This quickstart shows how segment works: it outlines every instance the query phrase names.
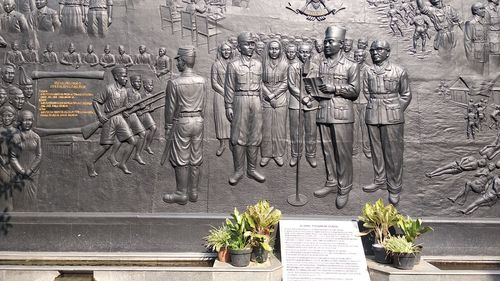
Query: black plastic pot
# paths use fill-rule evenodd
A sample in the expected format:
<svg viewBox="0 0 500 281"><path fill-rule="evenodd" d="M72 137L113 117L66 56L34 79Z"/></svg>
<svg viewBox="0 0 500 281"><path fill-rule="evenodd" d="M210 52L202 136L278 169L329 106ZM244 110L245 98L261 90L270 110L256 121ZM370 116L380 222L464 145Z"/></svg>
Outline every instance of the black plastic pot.
<svg viewBox="0 0 500 281"><path fill-rule="evenodd" d="M249 248L240 250L230 249L230 253L231 259L230 264L236 267L245 267L249 265L252 251L252 248Z"/></svg>
<svg viewBox="0 0 500 281"><path fill-rule="evenodd" d="M261 245L252 248L251 258L251 262L252 261L259 263L263 263L267 261L269 252L265 250Z"/></svg>
<svg viewBox="0 0 500 281"><path fill-rule="evenodd" d="M420 245L416 247L420 250L419 251L415 253L415 265L419 264L421 259L421 253L423 249L423 246Z"/></svg>
<svg viewBox="0 0 500 281"><path fill-rule="evenodd" d="M375 257L375 261L382 264L390 264L393 262L392 257L386 250L382 245L378 244L373 244L372 247L373 252Z"/></svg>
<svg viewBox="0 0 500 281"><path fill-rule="evenodd" d="M416 257L414 253L394 253L393 256L393 266L399 269L408 270L414 269L413 268L415 264Z"/></svg>

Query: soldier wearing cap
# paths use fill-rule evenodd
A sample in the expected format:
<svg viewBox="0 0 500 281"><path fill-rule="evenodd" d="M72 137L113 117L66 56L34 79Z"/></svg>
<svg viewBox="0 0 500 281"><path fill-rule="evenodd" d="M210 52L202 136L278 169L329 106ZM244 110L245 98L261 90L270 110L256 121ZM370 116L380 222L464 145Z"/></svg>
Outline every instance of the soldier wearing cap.
<svg viewBox="0 0 500 281"><path fill-rule="evenodd" d="M244 174L244 169L245 157L247 161L247 176L259 182L265 182L265 177L255 170L258 156L258 149L262 140L262 108L261 104L262 66L261 62L252 57L255 47L255 42L250 32L243 32L238 37L238 46L241 56L228 64L225 80L224 91L225 99L226 115L231 124L231 135L230 140L233 146L233 158L235 171L229 178L229 183L235 185L240 181Z"/></svg>
<svg viewBox="0 0 500 281"><path fill-rule="evenodd" d="M353 101L357 99L360 91L359 66L345 57L342 51L344 44L346 29L337 27L328 27L325 32L324 47L324 58L321 63L319 72L324 84L319 86L319 90L332 98L320 100L316 121L319 125L327 176L325 187L314 192L315 197L323 197L331 193L337 192L336 205L339 209L344 207L348 200L349 193L352 188L353 176L353 166L352 162L354 118ZM310 92L309 86L305 90Z"/></svg>
<svg viewBox="0 0 500 281"><path fill-rule="evenodd" d="M411 95L407 72L401 67L391 63L387 60L390 54L390 46L388 42L377 40L372 43L370 51L374 65L365 71L363 75L363 93L368 100L365 119L367 125L372 152L372 161L374 169L374 183L362 188L366 192L373 192L379 189L388 189L390 202L395 205L399 202L399 194L402 189L404 138L404 113L411 100Z"/></svg>
<svg viewBox="0 0 500 281"><path fill-rule="evenodd" d="M485 65L487 65L489 59L488 46L489 48L488 38L489 26L485 18L486 14L485 6L480 1L471 6L471 11L473 15L473 18L465 23L464 32L464 46L467 60L468 60L471 68L478 73L482 75L487 73L487 69L485 69Z"/></svg>
<svg viewBox="0 0 500 281"><path fill-rule="evenodd" d="M194 73L193 69L196 55L194 47L189 46L179 48L176 58L177 63L177 67L180 73L179 77L168 81L166 90L165 113L165 135L170 146L169 155L170 163L175 168L177 190L173 193L165 193L162 200L167 203L176 203L182 205L186 204L188 200L191 202L196 202L198 198L198 188L200 173L200 168L203 158L203 141L204 111L208 89L206 79Z"/></svg>

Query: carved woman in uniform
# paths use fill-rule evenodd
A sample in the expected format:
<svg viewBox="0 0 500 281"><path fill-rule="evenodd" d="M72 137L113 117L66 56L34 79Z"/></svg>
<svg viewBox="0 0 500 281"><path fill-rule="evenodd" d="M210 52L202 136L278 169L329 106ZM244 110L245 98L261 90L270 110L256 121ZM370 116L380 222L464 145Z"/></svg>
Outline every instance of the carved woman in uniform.
<svg viewBox="0 0 500 281"><path fill-rule="evenodd" d="M283 156L285 155L286 147L286 125L288 101L286 93L288 89L287 78L288 63L286 57L283 53L283 48L278 40L274 39L268 42L263 59L263 73L262 77L263 83L263 119L261 153L261 166L266 166L272 157L280 167L284 164Z"/></svg>
<svg viewBox="0 0 500 281"><path fill-rule="evenodd" d="M219 147L216 153L217 156L222 155L225 149L229 146L230 130L230 123L225 115L224 94L224 81L228 62L232 59L233 56L232 47L229 42L224 42L218 47L217 59L212 66L211 77L212 89L215 91L214 96L213 105L216 136L220 143Z"/></svg>

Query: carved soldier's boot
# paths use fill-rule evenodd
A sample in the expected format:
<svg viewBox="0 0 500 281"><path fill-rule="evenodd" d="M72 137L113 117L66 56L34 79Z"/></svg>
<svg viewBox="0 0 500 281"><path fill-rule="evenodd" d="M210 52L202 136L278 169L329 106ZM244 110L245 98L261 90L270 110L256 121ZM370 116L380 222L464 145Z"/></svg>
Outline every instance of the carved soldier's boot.
<svg viewBox="0 0 500 281"><path fill-rule="evenodd" d="M199 166L190 166L190 172L188 182L188 198L190 202L196 202L198 199L198 189L199 183L200 171Z"/></svg>
<svg viewBox="0 0 500 281"><path fill-rule="evenodd" d="M318 190L317 190L313 193L315 197L322 198L326 196L331 193L336 193L338 188L338 185L336 180L327 180L324 187Z"/></svg>
<svg viewBox="0 0 500 281"><path fill-rule="evenodd" d="M173 193L167 193L163 195L163 201L166 203L176 203L180 205L185 205L188 200L187 191L189 171L188 166L183 166L179 167L176 167L175 170L177 190Z"/></svg>
<svg viewBox="0 0 500 281"><path fill-rule="evenodd" d="M369 193L374 192L380 189L385 190L387 189L386 183L375 183L377 182L370 184L366 186L363 186L362 189L364 192L368 192Z"/></svg>
<svg viewBox="0 0 500 281"><path fill-rule="evenodd" d="M247 175L248 177L257 181L261 183L265 182L265 176L256 171L256 167L258 154L258 147L254 146L248 146L246 150L247 156Z"/></svg>
<svg viewBox="0 0 500 281"><path fill-rule="evenodd" d="M349 197L349 193L352 188L352 184L346 187L340 187L339 185L336 200L336 205L337 209L341 209L347 204Z"/></svg>
<svg viewBox="0 0 500 281"><path fill-rule="evenodd" d="M312 168L316 168L317 166L317 162L315 156L309 157L310 156L306 156L306 160Z"/></svg>
<svg viewBox="0 0 500 281"><path fill-rule="evenodd" d="M232 145L233 160L235 172L229 177L229 182L231 185L235 185L243 178L244 174L244 167L245 147L238 145L234 145L233 147Z"/></svg>
<svg viewBox="0 0 500 281"><path fill-rule="evenodd" d="M288 164L292 167L296 166L298 162L298 157L296 157L292 156L290 162L290 164Z"/></svg>
<svg viewBox="0 0 500 281"><path fill-rule="evenodd" d="M388 188L389 194L388 198L389 202L395 206L399 203L400 197L400 193L402 190L402 186L394 188L388 184Z"/></svg>

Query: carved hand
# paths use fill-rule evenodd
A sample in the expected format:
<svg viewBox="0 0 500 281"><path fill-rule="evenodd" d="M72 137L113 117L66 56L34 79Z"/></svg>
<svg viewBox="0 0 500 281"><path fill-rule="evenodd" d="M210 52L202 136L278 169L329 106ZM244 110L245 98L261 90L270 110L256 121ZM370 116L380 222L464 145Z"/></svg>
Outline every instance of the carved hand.
<svg viewBox="0 0 500 281"><path fill-rule="evenodd" d="M305 85L305 89L308 95L309 94L310 95L313 91L311 86L309 85Z"/></svg>
<svg viewBox="0 0 500 281"><path fill-rule="evenodd" d="M98 119L101 124L103 124L107 122L108 121L110 120L105 116L99 115L98 114Z"/></svg>
<svg viewBox="0 0 500 281"><path fill-rule="evenodd" d="M273 108L277 108L277 101L273 99L270 101L270 103Z"/></svg>
<svg viewBox="0 0 500 281"><path fill-rule="evenodd" d="M319 89L324 93L331 94L335 93L335 89L332 85L328 84L321 84L323 85L319 85Z"/></svg>
<svg viewBox="0 0 500 281"><path fill-rule="evenodd" d="M125 117L123 118L127 118L131 115L127 112L125 111L121 114Z"/></svg>
<svg viewBox="0 0 500 281"><path fill-rule="evenodd" d="M108 28L112 23L112 18L110 17L108 17Z"/></svg>
<svg viewBox="0 0 500 281"><path fill-rule="evenodd" d="M226 116L229 121L232 122L233 118L233 110L231 108L227 108L226 111Z"/></svg>

